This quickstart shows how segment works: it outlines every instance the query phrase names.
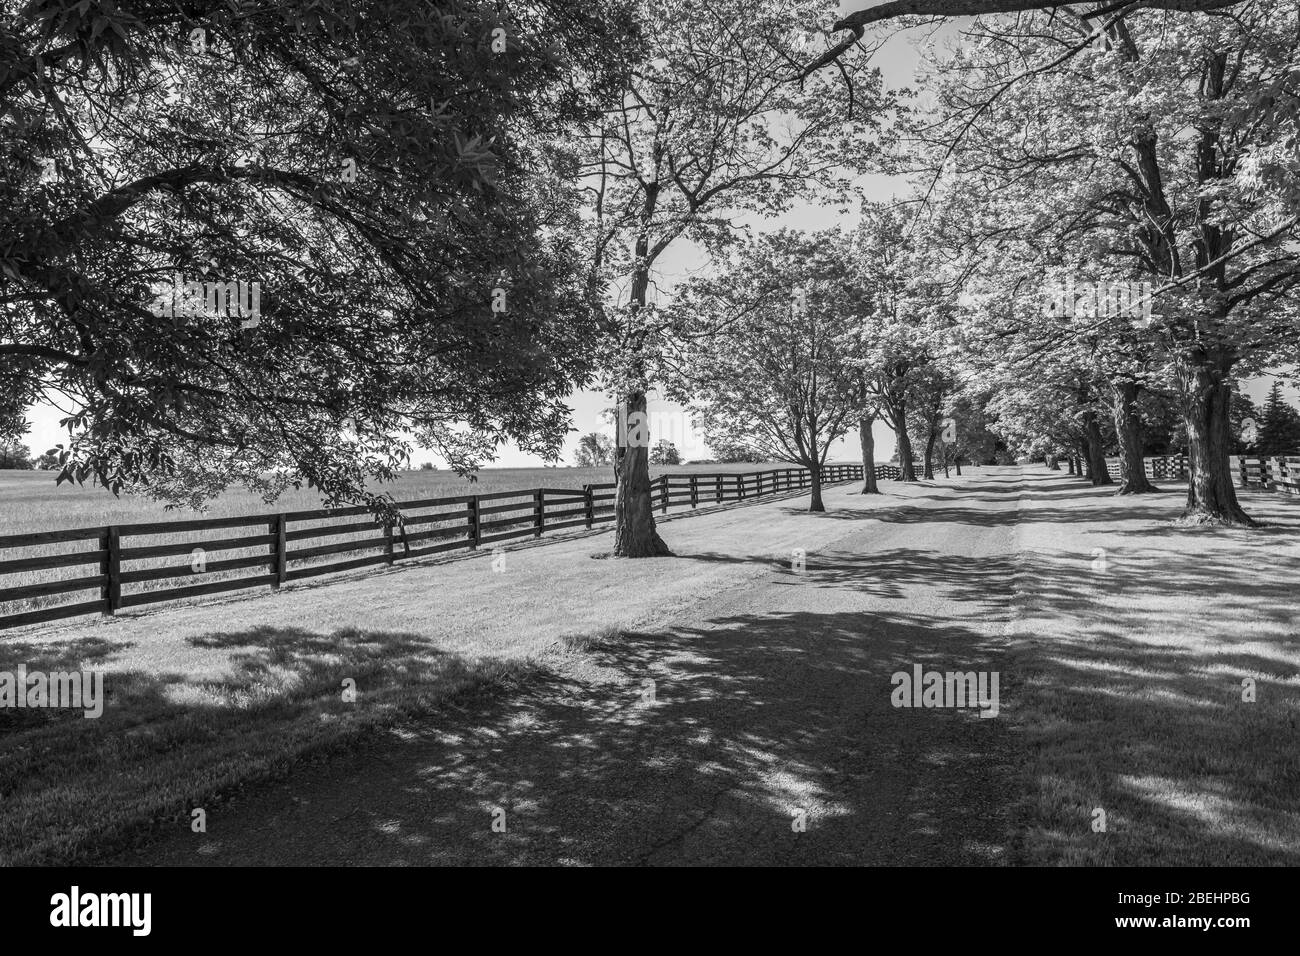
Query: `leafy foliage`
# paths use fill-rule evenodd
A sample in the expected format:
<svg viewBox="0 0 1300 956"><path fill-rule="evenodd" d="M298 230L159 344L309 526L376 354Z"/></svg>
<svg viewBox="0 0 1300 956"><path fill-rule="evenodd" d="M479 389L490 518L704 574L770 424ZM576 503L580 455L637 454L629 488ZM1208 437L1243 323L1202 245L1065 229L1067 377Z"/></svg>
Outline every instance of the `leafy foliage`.
<svg viewBox="0 0 1300 956"><path fill-rule="evenodd" d="M50 0L5 9L0 34L0 300L0 413L58 395L78 408L65 422L75 438L63 477L143 490L172 501L203 499L238 481L270 495L305 480L331 501L374 498L369 482L390 477L417 443L469 471L507 438L542 456L557 456L569 412L561 400L591 375L592 312L586 262L578 245L578 201L564 139L617 79L633 39L622 6L551 2L288 0L276 3L90 4ZM191 308L161 319L149 307L176 275L183 281L257 282L262 296L259 324Z"/></svg>

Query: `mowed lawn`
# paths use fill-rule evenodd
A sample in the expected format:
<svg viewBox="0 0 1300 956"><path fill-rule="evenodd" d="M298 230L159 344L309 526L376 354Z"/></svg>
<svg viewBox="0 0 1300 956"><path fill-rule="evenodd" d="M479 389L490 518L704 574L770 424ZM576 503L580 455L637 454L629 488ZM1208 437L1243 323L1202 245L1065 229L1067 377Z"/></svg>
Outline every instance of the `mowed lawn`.
<svg viewBox="0 0 1300 956"><path fill-rule="evenodd" d="M135 523L258 515L321 509L319 494L309 490L288 491L271 503L243 489L232 489L211 502L204 511L166 507L148 497L125 495L117 498L98 485L55 484L55 472L0 470L0 536ZM612 468L484 468L472 481L447 471L401 472L393 482L372 487L401 502L543 488L580 491L587 484L612 484ZM193 584L189 555L133 559L123 570L138 571L174 570L176 576L130 584L130 592L163 590ZM0 591L81 578L97 573L97 567L82 564L42 570L0 573ZM249 526L233 531L188 531L133 537L128 544L133 547L184 543L199 546L218 538L264 534L266 526ZM99 599L99 588L7 600L0 593L0 616ZM56 543L15 550L0 549L0 561L52 556L98 548L94 538L77 542ZM651 473L740 473L791 467L786 464L763 464L651 466ZM227 549L207 560L253 559L266 553L266 545ZM291 546L289 568L340 561L340 556L294 557L291 551L323 542L319 540ZM249 569L220 570L204 570L203 584L258 573ZM371 539L381 532L377 523L372 529L330 537L329 545ZM315 527L358 521L353 518L311 520ZM421 530L464 526L460 517Z"/></svg>
<svg viewBox="0 0 1300 956"><path fill-rule="evenodd" d="M1300 865L1300 507L1300 496L1238 490L1244 509L1266 526L1256 529L1180 528L1168 522L1185 504L1186 483L1160 480L1161 494L1117 499L1110 490L1057 479L1027 493L1020 511L1020 561L1016 576L1022 608L1011 651L1016 662L1003 691L1022 736L1030 785L1023 807L1022 860L1038 865Z"/></svg>
<svg viewBox="0 0 1300 956"><path fill-rule="evenodd" d="M290 490L270 504L258 495L242 489L231 489L211 502L203 512L182 508L168 510L161 504L144 496L124 495L117 498L98 485L55 484L56 472L0 470L0 535L5 535L126 523L265 514L322 508L319 496L309 489ZM613 483L613 468L556 467L552 468L484 468L473 481L446 470L401 472L393 482L371 486L401 501L530 489L540 487L580 490L585 484ZM790 468L789 463L650 466L652 478L665 473L734 473Z"/></svg>

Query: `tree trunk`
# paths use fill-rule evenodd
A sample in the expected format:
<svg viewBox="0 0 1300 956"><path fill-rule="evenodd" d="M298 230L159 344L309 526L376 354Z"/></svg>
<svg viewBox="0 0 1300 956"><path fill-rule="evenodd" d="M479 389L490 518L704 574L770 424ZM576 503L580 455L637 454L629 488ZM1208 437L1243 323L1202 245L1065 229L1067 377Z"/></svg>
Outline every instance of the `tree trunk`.
<svg viewBox="0 0 1300 956"><path fill-rule="evenodd" d="M1181 400L1183 417L1187 429L1189 474L1187 504L1181 521L1187 523L1208 523L1235 526L1255 526L1256 522L1241 509L1236 496L1229 464L1230 433L1228 412L1231 393L1230 372L1235 358L1224 352L1214 352L1198 349L1178 357L1175 362L1175 377Z"/></svg>
<svg viewBox="0 0 1300 956"><path fill-rule="evenodd" d="M1045 455L1044 460L1046 467L1050 470L1060 470L1059 457L1054 454L1049 455Z"/></svg>
<svg viewBox="0 0 1300 956"><path fill-rule="evenodd" d="M815 463L809 466L811 478L811 492L809 512L824 512L825 509L822 498L822 489L820 467Z"/></svg>
<svg viewBox="0 0 1300 956"><path fill-rule="evenodd" d="M1119 445L1119 462L1121 479L1116 495L1145 494L1159 491L1146 477L1142 452L1143 448L1142 426L1137 407L1139 386L1131 381L1120 380L1112 383L1112 408Z"/></svg>
<svg viewBox="0 0 1300 956"><path fill-rule="evenodd" d="M672 555L670 549L658 534L654 518L648 465L649 451L648 444L637 443L620 449L615 507L616 524L614 556L635 558ZM621 412L629 417L639 412L644 414L647 407L646 393L634 392L625 396L625 405ZM643 426L640 437L648 443L648 432ZM625 433L629 428L626 419L622 424Z"/></svg>
<svg viewBox="0 0 1300 956"><path fill-rule="evenodd" d="M896 434L898 450L900 473L900 480L906 482L913 482L917 480L912 459L912 449L906 425L906 415L904 402L900 401L890 408L890 420Z"/></svg>
<svg viewBox="0 0 1300 956"><path fill-rule="evenodd" d="M880 494L875 470L874 455L875 442L872 427L875 416L859 418L859 425L861 452L864 475L864 483L860 494Z"/></svg>
<svg viewBox="0 0 1300 956"><path fill-rule="evenodd" d="M1075 456L1071 455L1067 455L1068 475L1072 476L1076 476L1075 460Z"/></svg>
<svg viewBox="0 0 1300 956"><path fill-rule="evenodd" d="M960 458L962 457L959 453L954 461L957 477L962 475Z"/></svg>
<svg viewBox="0 0 1300 956"><path fill-rule="evenodd" d="M923 476L924 480L933 480L934 476L932 464L933 447L935 442L936 435L932 428L928 436L924 453L923 470Z"/></svg>
<svg viewBox="0 0 1300 956"><path fill-rule="evenodd" d="M1085 450L1088 460L1088 476L1093 486L1109 485L1114 483L1109 474L1105 459L1101 433L1095 412L1090 409L1084 415Z"/></svg>

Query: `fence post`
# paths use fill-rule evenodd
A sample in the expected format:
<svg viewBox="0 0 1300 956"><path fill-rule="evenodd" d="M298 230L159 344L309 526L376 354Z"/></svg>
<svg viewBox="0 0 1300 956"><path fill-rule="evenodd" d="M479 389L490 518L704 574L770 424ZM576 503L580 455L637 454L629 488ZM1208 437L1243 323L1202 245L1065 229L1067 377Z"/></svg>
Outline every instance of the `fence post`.
<svg viewBox="0 0 1300 956"><path fill-rule="evenodd" d="M271 586L273 590L278 590L286 579L287 559L286 522L285 514L281 513L274 516L269 523L269 531L274 537L269 548L271 557L270 564L270 571L274 577Z"/></svg>
<svg viewBox="0 0 1300 956"><path fill-rule="evenodd" d="M736 475L737 497L737 501L741 501L745 499L744 479L744 475Z"/></svg>
<svg viewBox="0 0 1300 956"><path fill-rule="evenodd" d="M590 484L585 484L583 488L585 500L585 515L586 527L588 530L592 529L594 521L594 493Z"/></svg>
<svg viewBox="0 0 1300 956"><path fill-rule="evenodd" d="M108 614L112 615L121 605L121 583L120 532L118 526L110 526L107 530L107 556L106 561Z"/></svg>
<svg viewBox="0 0 1300 956"><path fill-rule="evenodd" d="M540 538L543 532L544 526L544 489L537 489L534 494L534 538Z"/></svg>
<svg viewBox="0 0 1300 956"><path fill-rule="evenodd" d="M722 478L720 474L715 475L715 503L722 501Z"/></svg>
<svg viewBox="0 0 1300 956"><path fill-rule="evenodd" d="M393 533L393 526L391 518L386 517L384 521L384 532L385 540L384 549L385 563L391 565L394 560Z"/></svg>
<svg viewBox="0 0 1300 956"><path fill-rule="evenodd" d="M692 510L696 508L698 504L698 486L697 475L693 474L690 477L690 498Z"/></svg>
<svg viewBox="0 0 1300 956"><path fill-rule="evenodd" d="M101 599L103 603L102 614L111 616L113 612L110 596L110 559L112 548L109 528L105 527L101 532L99 538L99 548L103 553L100 563L100 573L104 580L101 586Z"/></svg>
<svg viewBox="0 0 1300 956"><path fill-rule="evenodd" d="M481 539L480 504L478 495L473 495L467 503L469 531L468 537L470 542L470 548L477 550Z"/></svg>
<svg viewBox="0 0 1300 956"><path fill-rule="evenodd" d="M667 475L660 476L661 486L661 510L663 514L667 513L669 505L669 479Z"/></svg>

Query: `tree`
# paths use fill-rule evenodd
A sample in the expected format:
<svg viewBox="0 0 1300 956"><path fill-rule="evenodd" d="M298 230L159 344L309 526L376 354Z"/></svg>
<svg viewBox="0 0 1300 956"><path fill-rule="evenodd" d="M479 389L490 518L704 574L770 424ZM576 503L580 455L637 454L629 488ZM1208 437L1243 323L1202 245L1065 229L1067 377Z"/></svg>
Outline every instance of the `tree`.
<svg viewBox="0 0 1300 956"><path fill-rule="evenodd" d="M1283 399L1280 383L1274 379L1264 407L1258 431L1258 440L1253 453L1263 455L1283 455L1300 453L1300 413Z"/></svg>
<svg viewBox="0 0 1300 956"><path fill-rule="evenodd" d="M864 405L875 409L896 435L896 452L900 465L900 481L916 481L909 415L915 403L933 397L923 393L929 385L937 350L936 338L949 323L951 293L941 276L943 270L936 232L926 228L916 229L903 206L864 205L863 220L854 238L855 279L862 284L865 302L860 327L868 337L855 343L851 351L863 374Z"/></svg>
<svg viewBox="0 0 1300 956"><path fill-rule="evenodd" d="M951 378L934 365L929 365L913 385L914 401L908 416L908 430L923 445L923 480L933 480L935 476L933 466L935 448L945 427L946 409L952 393L953 383Z"/></svg>
<svg viewBox="0 0 1300 956"><path fill-rule="evenodd" d="M0 442L0 469L7 470L30 470L33 466L30 450L27 446L14 441Z"/></svg>
<svg viewBox="0 0 1300 956"><path fill-rule="evenodd" d="M859 439L864 481L860 494L881 494L876 472L875 455L874 423L879 416L878 406L874 406L859 414L858 421Z"/></svg>
<svg viewBox="0 0 1300 956"><path fill-rule="evenodd" d="M852 55L842 59L843 74L811 77L801 85L789 82L793 66L803 61L837 14L834 0L818 0L795 7L774 0L669 0L651 5L644 17L646 51L628 72L627 83L601 123L591 128L583 170L588 174L595 219L592 244L595 288L617 287L617 300L604 310L603 343L605 383L622 406L626 431L637 439L619 447L614 554L627 558L670 553L655 529L650 491L645 398L657 374L668 325L655 305L652 289L656 262L675 241L693 241L715 255L730 241L736 216L777 214L813 191L843 196L872 156L881 100L878 74L865 66L865 57ZM840 92L839 75L849 79L851 93Z"/></svg>
<svg viewBox="0 0 1300 956"><path fill-rule="evenodd" d="M968 385L957 393L951 404L951 415L955 440L952 444L952 454L959 476L962 460L975 465L995 460L999 436L992 430L996 422L988 409L989 393L973 385ZM1064 455L1065 449L1061 446L1053 443L1044 452L1050 455Z"/></svg>
<svg viewBox="0 0 1300 956"><path fill-rule="evenodd" d="M651 450L650 457L650 463L658 465L677 465L681 463L681 456L675 444L664 439L659 439Z"/></svg>
<svg viewBox="0 0 1300 956"><path fill-rule="evenodd" d="M579 440L579 444L575 457L575 462L578 467L599 467L611 464L613 460L613 442L607 434L593 432L582 436Z"/></svg>
<svg viewBox="0 0 1300 956"><path fill-rule="evenodd" d="M714 435L706 437L705 443L713 453L716 461L722 463L759 463L767 460L761 452L745 444L732 441L723 437Z"/></svg>
<svg viewBox="0 0 1300 956"><path fill-rule="evenodd" d="M683 292L676 314L682 334L691 344L682 349L679 376L672 389L684 399L691 395L693 414L709 434L756 447L770 459L788 461L808 469L812 479L809 511L822 512L821 471L832 443L844 435L860 407L858 370L841 349L854 320L860 293L846 281L846 240L837 233L804 234L783 229L748 242L710 277L694 279ZM696 324L726 332L705 337L690 334Z"/></svg>
<svg viewBox="0 0 1300 956"><path fill-rule="evenodd" d="M1274 178L1276 157L1294 132L1271 107L1276 78L1300 67L1288 22L1270 7L1241 6L1230 18L1134 10L1118 21L1108 15L1101 48L1089 41L1095 31L1089 22L1031 14L1019 22L980 22L972 29L999 42L975 44L940 84L939 97L946 120L934 132L935 158L949 154L953 190L978 197L974 228L1036 246L1038 261L1058 278L1065 272L1098 271L1082 279L1149 282L1155 307L1149 320L1102 309L1054 338L1025 348L1025 359L1094 340L1107 355L1099 369L1114 383L1165 375L1179 400L1188 442L1190 479L1184 521L1250 525L1237 501L1226 457L1230 448L1229 410L1233 376L1296 360L1296 307L1293 290L1300 281L1300 248L1289 238L1296 222L1294 180ZM1135 441L1128 410L1118 436L1131 463ZM1115 399L1131 410L1133 394Z"/></svg>
<svg viewBox="0 0 1300 956"><path fill-rule="evenodd" d="M270 495L305 482L327 499L386 503L366 483L392 477L416 446L437 449L458 472L471 471L507 439L546 457L558 456L569 416L563 399L592 374L594 330L586 256L578 247L579 203L568 141L577 122L588 123L631 54L630 22L618 3L379 0L359 12L348 0L286 0L276 3L90 4L53 0L28 6L0 27L0 126L4 155L0 183L0 410L37 402L46 391L81 398L65 422L75 437L61 480L94 478L115 492L128 486L177 502L242 483Z"/></svg>

